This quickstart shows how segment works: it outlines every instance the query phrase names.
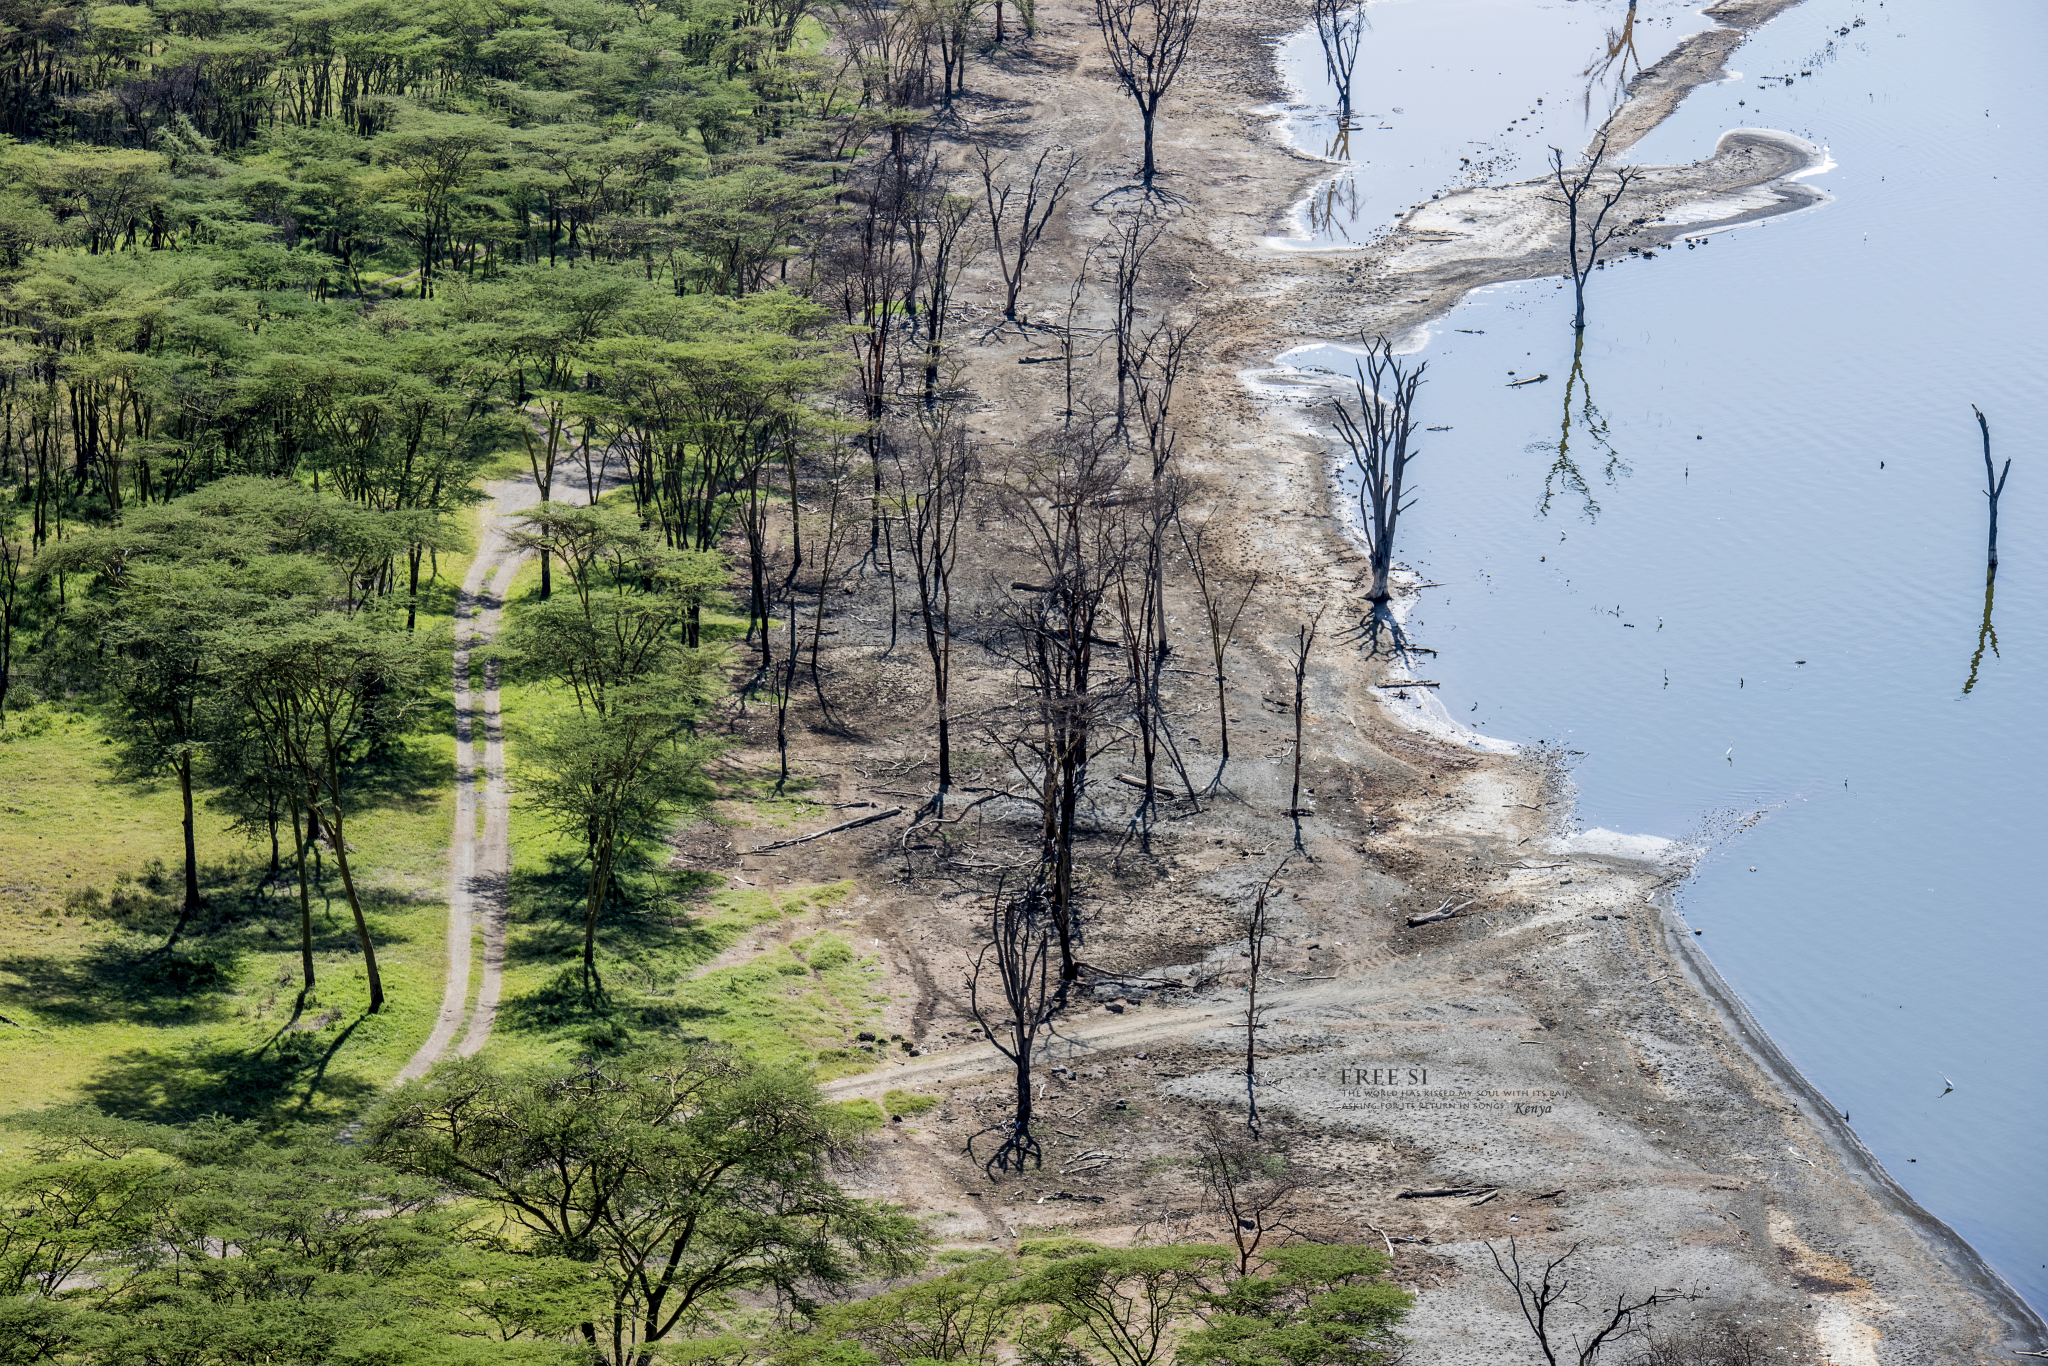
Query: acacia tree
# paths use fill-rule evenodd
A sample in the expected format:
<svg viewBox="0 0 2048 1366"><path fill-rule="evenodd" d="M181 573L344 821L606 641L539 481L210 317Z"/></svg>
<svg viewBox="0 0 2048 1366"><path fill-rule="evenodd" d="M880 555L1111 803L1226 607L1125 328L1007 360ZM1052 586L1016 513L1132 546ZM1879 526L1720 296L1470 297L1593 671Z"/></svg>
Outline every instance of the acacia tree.
<svg viewBox="0 0 2048 1366"><path fill-rule="evenodd" d="M1369 559L1368 601L1379 605L1391 597L1388 584L1399 517L1413 501L1404 501L1407 465L1415 454L1409 446L1415 429L1414 402L1428 363L1418 363L1410 370L1393 352L1385 337L1368 341L1367 350L1356 371L1356 417L1340 399L1333 405L1338 433L1348 447L1360 477L1358 496Z"/></svg>
<svg viewBox="0 0 2048 1366"><path fill-rule="evenodd" d="M1154 139L1157 109L1181 70L1199 27L1200 0L1095 0L1096 18L1112 68L1121 86L1138 106L1143 133L1143 159L1139 174L1143 191L1153 193L1156 174Z"/></svg>
<svg viewBox="0 0 2048 1366"><path fill-rule="evenodd" d="M1049 1334L1060 1340L1079 1339L1111 1366L1153 1366L1168 1359L1174 1324L1209 1300L1232 1259L1228 1251L1220 1245L1189 1244L1094 1253L1057 1260L1019 1285L1013 1295L1020 1302L1046 1305L1054 1311Z"/></svg>
<svg viewBox="0 0 2048 1366"><path fill-rule="evenodd" d="M702 785L697 772L710 747L692 739L696 724L725 687L723 649L683 644L682 633L707 601L716 599L725 564L719 552L667 550L623 508L547 505L522 517L516 540L555 552L574 592L536 605L514 621L505 645L519 671L570 691L578 710L529 743L532 802L566 832L582 839L589 872L583 911L582 978L586 997L601 989L595 962L596 931L621 856L631 842L658 829L662 819Z"/></svg>
<svg viewBox="0 0 2048 1366"><path fill-rule="evenodd" d="M272 733L304 792L305 809L332 849L363 955L372 1014L382 1008L384 992L371 935L349 858L346 825L352 782L369 747L400 732L408 716L422 705L432 654L426 642L413 633L385 628L363 615L305 614L280 613L225 627L216 636L222 657L232 663L231 685L259 724Z"/></svg>
<svg viewBox="0 0 2048 1366"><path fill-rule="evenodd" d="M577 1326L584 1346L602 1366L647 1362L657 1345L683 1335L738 1295L766 1295L794 1309L868 1279L904 1276L920 1262L924 1239L915 1222L893 1207L852 1197L826 1177L827 1159L856 1141L857 1119L823 1102L812 1082L794 1073L756 1071L720 1049L671 1046L622 1058L613 1065L504 1073L471 1058L447 1065L395 1095L365 1134L369 1154L391 1168L428 1178L491 1210L492 1249L515 1259L574 1258L599 1272L609 1302Z"/></svg>
<svg viewBox="0 0 2048 1366"><path fill-rule="evenodd" d="M1392 1260L1376 1248L1298 1242L1259 1251L1264 1274L1242 1274L1214 1299L1204 1326L1181 1340L1176 1359L1190 1366L1241 1366L1253 1362L1314 1363L1318 1366L1395 1366L1404 1359L1406 1343L1396 1331L1414 1304L1414 1295L1384 1280Z"/></svg>

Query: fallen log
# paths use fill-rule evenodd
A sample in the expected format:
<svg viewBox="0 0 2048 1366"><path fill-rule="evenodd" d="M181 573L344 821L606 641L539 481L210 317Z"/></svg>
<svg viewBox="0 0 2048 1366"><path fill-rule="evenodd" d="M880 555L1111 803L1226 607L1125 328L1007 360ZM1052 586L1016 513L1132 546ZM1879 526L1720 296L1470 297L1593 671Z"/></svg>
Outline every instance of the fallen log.
<svg viewBox="0 0 2048 1366"><path fill-rule="evenodd" d="M1549 378L1546 372L1530 379L1514 381L1509 383L1506 387L1520 387L1527 385L1545 381Z"/></svg>
<svg viewBox="0 0 2048 1366"><path fill-rule="evenodd" d="M1408 917L1406 923L1408 927L1417 927L1441 922L1452 918L1474 903L1475 898L1454 907L1447 900L1436 911L1420 915Z"/></svg>
<svg viewBox="0 0 2048 1366"><path fill-rule="evenodd" d="M1496 1192L1500 1188L1489 1186L1456 1186L1446 1187L1424 1188L1401 1192L1395 1198L1400 1200L1476 1196Z"/></svg>
<svg viewBox="0 0 2048 1366"><path fill-rule="evenodd" d="M775 842L740 851L742 855L753 855L791 847L830 835L846 831L894 817L904 812L900 805L876 813L860 817L820 831L790 840Z"/></svg>

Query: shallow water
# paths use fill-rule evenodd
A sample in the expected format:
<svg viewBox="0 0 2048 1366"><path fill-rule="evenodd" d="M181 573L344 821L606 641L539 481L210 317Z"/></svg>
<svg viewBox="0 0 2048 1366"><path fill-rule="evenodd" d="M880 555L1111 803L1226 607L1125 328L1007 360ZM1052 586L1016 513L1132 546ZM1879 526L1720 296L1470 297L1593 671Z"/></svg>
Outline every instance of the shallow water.
<svg viewBox="0 0 2048 1366"><path fill-rule="evenodd" d="M1932 0L1807 0L1755 36L1730 62L1747 77L1698 90L1631 155L1651 165L1692 161L1732 126L1782 128L1828 147L1837 167L1811 180L1833 202L1595 274L1580 382L1573 385L1568 298L1552 279L1477 293L1432 330L1421 420L1432 426L1400 555L1432 581L1414 622L1452 714L1487 734L1578 749L1579 818L1588 826L1720 841L1683 894L1682 912L1765 1026L1915 1198L1966 1236L2037 1308L2048 1303L2048 1169L2037 1159L2048 1128L2047 916L2029 856L2042 823L2048 704L2048 466L2037 434L2048 426L2047 282L2038 264L2048 194L2038 170L2048 95L2032 69L2048 44L2048 9L2025 0L1947 6ZM1455 1L1387 0L1370 6L1376 35L1418 50L1379 58L1419 67L1470 45ZM1357 170L1362 200L1394 212L1460 180L1457 151L1430 182L1418 163L1444 142L1417 136L1413 148ZM1985 501L1974 402L2014 467L2003 502L1994 625L1968 690L1985 610ZM1596 32L1624 3L1469 0ZM1557 55L1526 43L1505 107L1526 108L1560 83ZM1314 33L1289 48L1306 90L1321 78ZM1561 431L1585 488L1552 473Z"/></svg>

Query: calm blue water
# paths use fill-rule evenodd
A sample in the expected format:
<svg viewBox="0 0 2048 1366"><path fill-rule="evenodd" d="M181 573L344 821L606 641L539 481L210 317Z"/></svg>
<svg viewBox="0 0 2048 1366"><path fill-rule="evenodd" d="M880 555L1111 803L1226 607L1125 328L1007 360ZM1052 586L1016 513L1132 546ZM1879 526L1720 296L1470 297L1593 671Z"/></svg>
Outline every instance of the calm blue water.
<svg viewBox="0 0 2048 1366"><path fill-rule="evenodd" d="M1597 273L1569 444L1588 486L1546 488L1573 363L1568 298L1549 280L1474 295L1433 331L1422 418L1433 426L1401 555L1432 581L1417 627L1452 712L1484 733L1584 750L1576 775L1584 824L1675 837L1720 833L1749 812L1764 818L1720 842L1683 895L1682 910L1758 1017L1914 1196L1961 1232L2036 1306L2048 1308L2048 1068L2047 905L2032 858L2044 819L2048 696L2048 442L2048 278L2042 271L2048 8L2033 1L1808 0L1761 32L1731 61L1747 78L1700 89L1631 155L1652 165L1694 160L1731 126L1783 128L1830 148L1837 168L1810 180L1832 203ZM2014 461L2002 508L1995 636L1966 695L1985 601L1985 502L1973 402L1991 418L1995 452ZM1369 7L1383 36L1397 10L1416 57L1461 51L1460 0L1385 0ZM1455 156L1425 189L1405 162L1375 192L1370 158L1356 167L1363 229L1459 178ZM1577 77L1548 57L1505 75L1519 108ZM1572 0L1507 8L1612 23L1625 4ZM1299 65L1306 89L1322 65L1312 34ZM1508 390L1507 380L1545 372L1549 382Z"/></svg>

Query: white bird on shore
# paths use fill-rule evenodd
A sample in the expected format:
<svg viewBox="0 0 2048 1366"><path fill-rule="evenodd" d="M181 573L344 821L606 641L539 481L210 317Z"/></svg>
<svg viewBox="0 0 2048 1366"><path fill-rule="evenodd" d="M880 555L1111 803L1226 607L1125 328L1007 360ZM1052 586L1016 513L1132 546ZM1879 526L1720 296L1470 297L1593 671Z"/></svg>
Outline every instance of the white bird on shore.
<svg viewBox="0 0 2048 1366"><path fill-rule="evenodd" d="M1955 1089L1952 1081L1944 1076L1945 1090L1940 1094L1944 1097Z"/></svg>

